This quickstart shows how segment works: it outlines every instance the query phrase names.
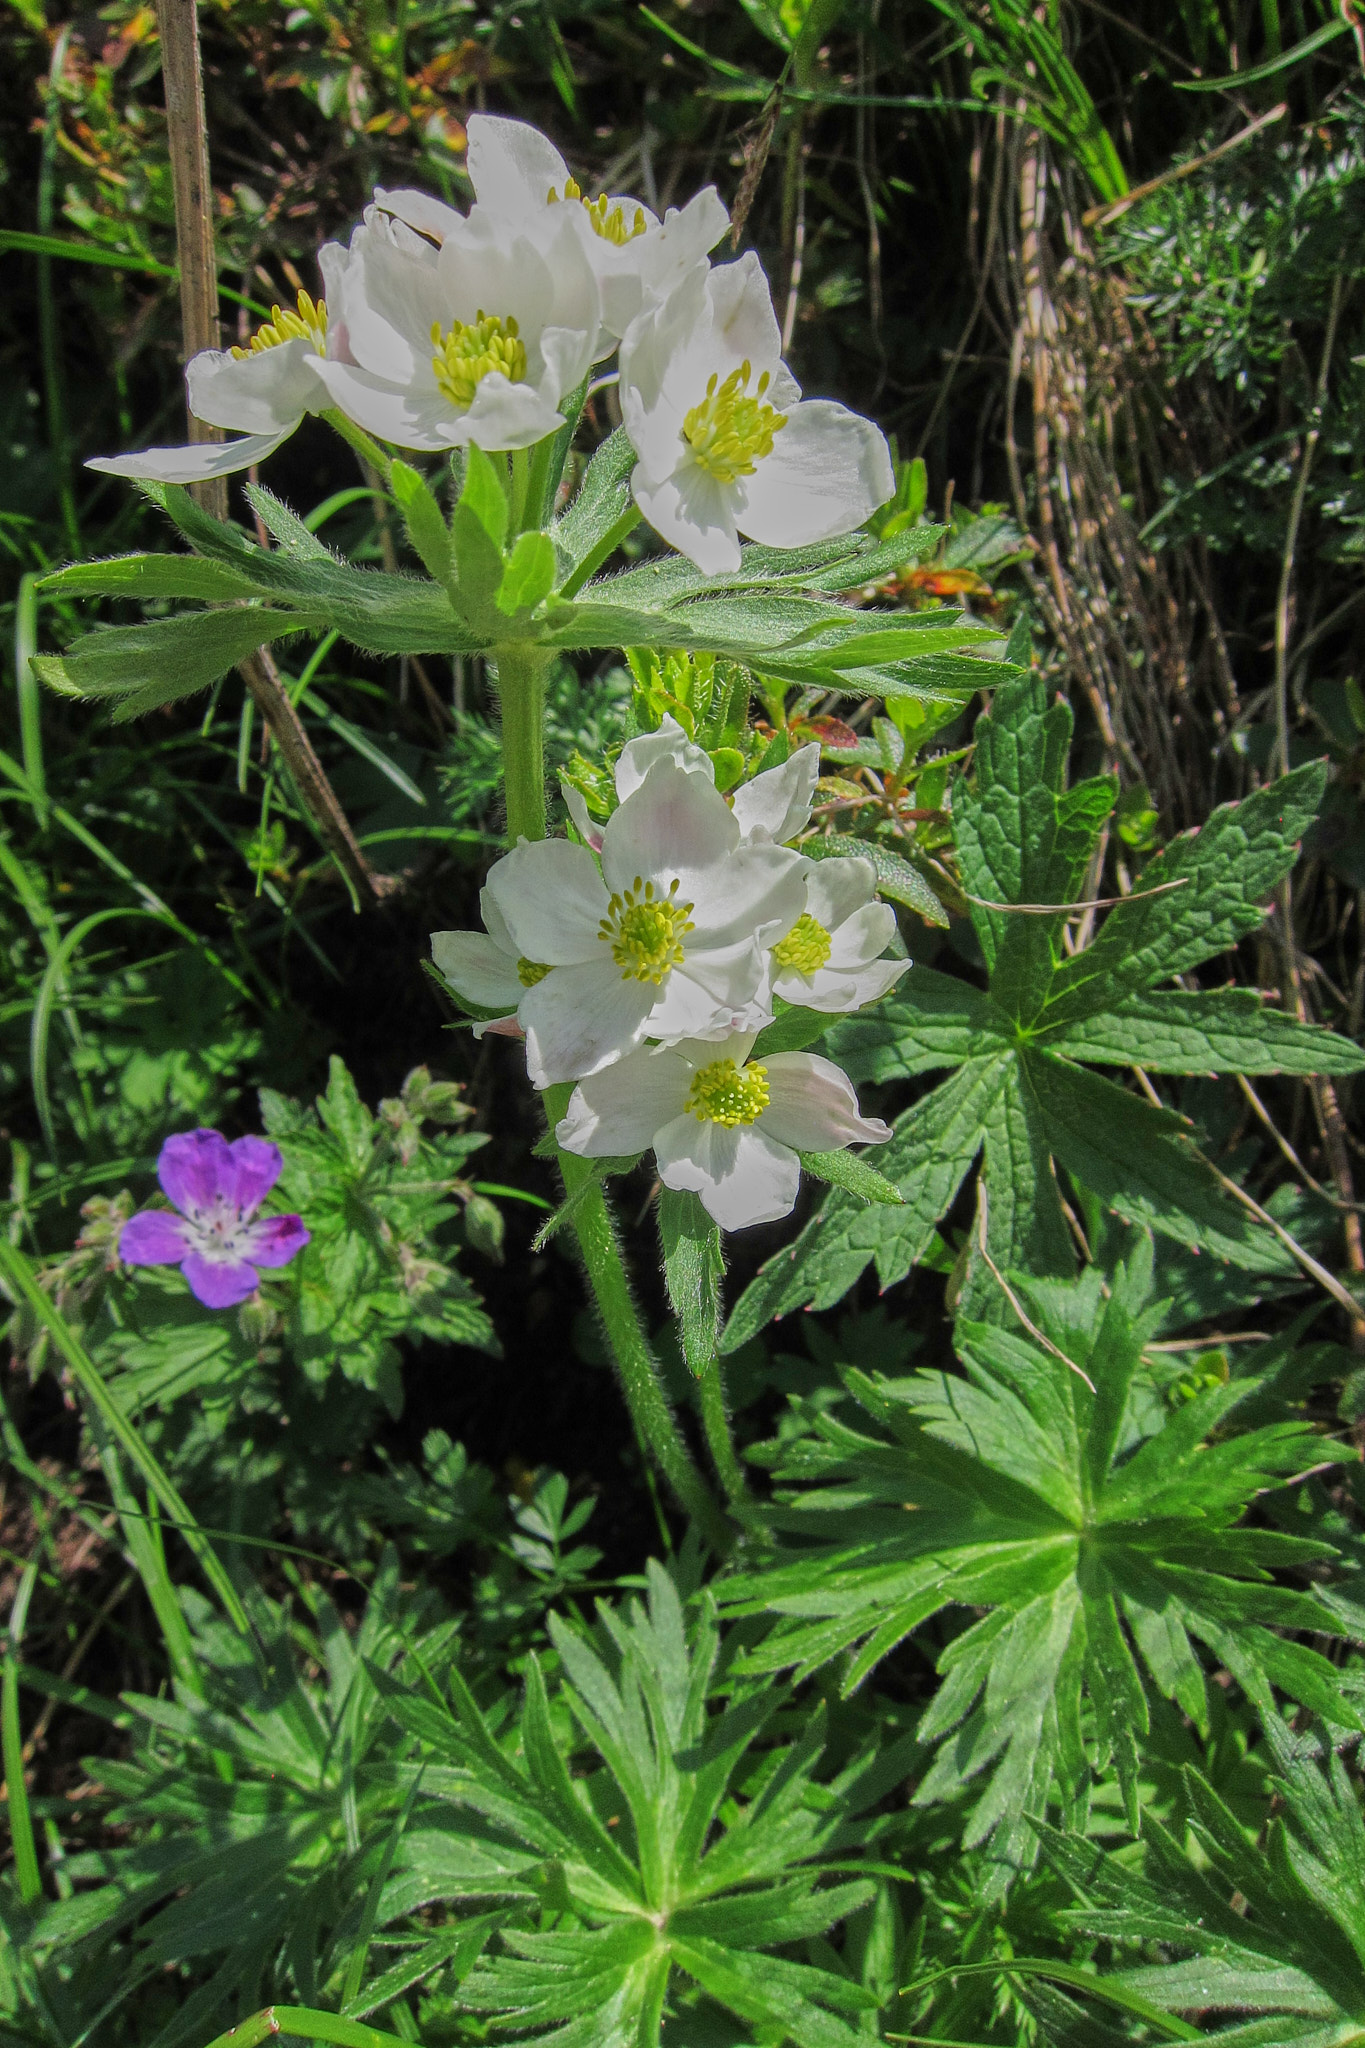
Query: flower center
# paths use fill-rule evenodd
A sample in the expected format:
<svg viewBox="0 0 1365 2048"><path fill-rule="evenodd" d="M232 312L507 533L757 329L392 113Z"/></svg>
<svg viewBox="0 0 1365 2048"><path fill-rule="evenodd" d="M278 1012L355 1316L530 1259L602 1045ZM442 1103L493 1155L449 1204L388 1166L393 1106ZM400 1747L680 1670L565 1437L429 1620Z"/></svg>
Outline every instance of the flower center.
<svg viewBox="0 0 1365 2048"><path fill-rule="evenodd" d="M831 952L831 934L809 913L803 913L789 933L772 948L772 957L780 967L793 969L809 977L825 965Z"/></svg>
<svg viewBox="0 0 1365 2048"><path fill-rule="evenodd" d="M726 1057L701 1068L694 1074L685 1109L703 1122L712 1122L728 1128L753 1124L769 1105L770 1093L766 1068L759 1064L738 1068L734 1060Z"/></svg>
<svg viewBox="0 0 1365 2048"><path fill-rule="evenodd" d="M601 238L618 247L647 232L648 224L643 208L636 206L633 221L627 219L626 209L620 201L613 203L605 194L590 202L582 200L581 189L574 178L568 177L562 195L552 186L547 193L547 203L559 203L561 199L581 203L593 232Z"/></svg>
<svg viewBox="0 0 1365 2048"><path fill-rule="evenodd" d="M684 957L683 936L694 928L690 915L693 903L676 901L679 879L672 881L666 897L659 897L652 882L645 883L638 875L629 889L610 898L608 916L600 921L599 934L602 941L611 945L613 957L626 977L658 985Z"/></svg>
<svg viewBox="0 0 1365 2048"><path fill-rule="evenodd" d="M513 383L525 381L528 356L514 317L486 316L481 309L472 323L455 322L445 331L434 321L430 335L434 347L433 368L440 391L456 408L466 409L472 404L479 381L491 373L500 373Z"/></svg>
<svg viewBox="0 0 1365 2048"><path fill-rule="evenodd" d="M308 292L300 291L297 298L297 310L286 310L277 305L273 306L270 321L259 328L247 347L235 346L229 351L233 357L240 360L295 339L310 340L317 354L325 357L328 316L325 300L313 301Z"/></svg>
<svg viewBox="0 0 1365 2048"><path fill-rule="evenodd" d="M523 987L530 988L542 981L552 970L551 966L522 957L516 962L516 970L519 981Z"/></svg>
<svg viewBox="0 0 1365 2048"><path fill-rule="evenodd" d="M772 453L776 435L786 425L786 418L763 399L771 381L769 371L762 372L752 395L748 389L753 367L747 360L718 385L718 373L710 375L705 399L687 413L682 431L698 465L719 482L726 483L753 474L757 462Z"/></svg>

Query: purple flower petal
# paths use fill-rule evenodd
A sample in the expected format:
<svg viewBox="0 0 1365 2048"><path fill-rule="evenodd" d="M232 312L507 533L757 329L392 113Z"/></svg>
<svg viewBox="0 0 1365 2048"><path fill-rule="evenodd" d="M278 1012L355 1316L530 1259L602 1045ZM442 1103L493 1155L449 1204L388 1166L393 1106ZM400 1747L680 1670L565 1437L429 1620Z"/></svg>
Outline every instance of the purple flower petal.
<svg viewBox="0 0 1365 2048"><path fill-rule="evenodd" d="M161 1187L173 1204L187 1215L194 1216L210 1210L225 1194L230 1200L237 1184L231 1148L219 1132L201 1128L191 1133L172 1136L164 1143L158 1162L158 1177Z"/></svg>
<svg viewBox="0 0 1365 2048"><path fill-rule="evenodd" d="M182 1270L195 1297L204 1305L212 1309L230 1308L239 1304L255 1291L257 1280L255 1268L244 1259L211 1259L196 1251L190 1251L184 1259Z"/></svg>
<svg viewBox="0 0 1365 2048"><path fill-rule="evenodd" d="M119 1240L119 1256L127 1265L180 1265L191 1246L186 1226L180 1217L156 1210L143 1210L134 1215L123 1227Z"/></svg>
<svg viewBox="0 0 1365 2048"><path fill-rule="evenodd" d="M258 1267L277 1268L286 1265L310 1240L310 1233L297 1214L259 1219L239 1232L235 1241L240 1252Z"/></svg>
<svg viewBox="0 0 1365 2048"><path fill-rule="evenodd" d="M275 1144L258 1136L247 1136L234 1141L230 1147L232 1163L235 1170L235 1188L232 1195L241 1216L247 1217L254 1213L278 1180L283 1164L281 1152Z"/></svg>

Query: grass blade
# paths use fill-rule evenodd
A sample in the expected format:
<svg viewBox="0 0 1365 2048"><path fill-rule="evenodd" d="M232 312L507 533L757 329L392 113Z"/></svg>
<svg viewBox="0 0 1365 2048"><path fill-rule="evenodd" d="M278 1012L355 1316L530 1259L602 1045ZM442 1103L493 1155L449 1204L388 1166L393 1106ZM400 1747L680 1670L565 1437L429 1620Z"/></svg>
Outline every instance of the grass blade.
<svg viewBox="0 0 1365 2048"><path fill-rule="evenodd" d="M42 1895L41 1878L24 1774L19 1704L18 1657L38 1568L36 1559L26 1567L12 1606L7 1635L0 1707L7 1806L20 1898L25 1907L33 1905Z"/></svg>

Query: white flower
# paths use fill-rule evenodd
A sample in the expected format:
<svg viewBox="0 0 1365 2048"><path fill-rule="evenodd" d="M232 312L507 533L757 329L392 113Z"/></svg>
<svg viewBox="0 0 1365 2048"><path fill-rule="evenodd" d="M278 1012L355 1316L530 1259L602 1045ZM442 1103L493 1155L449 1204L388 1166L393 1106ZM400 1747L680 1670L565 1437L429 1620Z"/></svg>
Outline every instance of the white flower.
<svg viewBox="0 0 1365 2048"><path fill-rule="evenodd" d="M273 308L270 321L259 328L246 347L201 351L186 366L189 411L204 422L240 433L244 438L227 442L152 449L124 456L91 460L85 466L104 473L181 484L232 474L265 460L296 429L306 415L326 410L334 403L317 369L321 359L346 355L344 292L346 252L337 244L326 244L318 254L326 296L317 302L301 290L295 309Z"/></svg>
<svg viewBox="0 0 1365 2048"><path fill-rule="evenodd" d="M512 1001L514 975L521 985L517 1016L527 1038L528 1071L537 1088L593 1074L646 1037L666 1042L728 1033L768 1014L761 1003L766 948L794 925L804 906L804 860L786 848L742 845L730 808L706 781L662 760L610 820L602 837L601 866L588 849L560 840L524 842L492 867L486 889L488 939L480 944L476 933L441 949L440 968L457 991L482 1007Z"/></svg>
<svg viewBox="0 0 1365 2048"><path fill-rule="evenodd" d="M457 995L476 1008L503 1013L474 1025L473 1037L480 1039L488 1030L500 1035L518 1035L515 1012L529 984L519 972L520 956L489 889L485 886L480 895L480 911L486 931L448 930L431 934L432 959L437 969Z"/></svg>
<svg viewBox="0 0 1365 2048"><path fill-rule="evenodd" d="M577 1087L555 1135L562 1148L586 1157L624 1155L653 1148L660 1180L671 1189L697 1192L711 1217L726 1230L777 1220L791 1212L799 1186L799 1152L840 1150L855 1142L883 1143L893 1135L884 1121L860 1116L853 1086L840 1068L818 1056L794 1051L751 1062L752 1033L718 1042L682 1042L669 1049L634 1052Z"/></svg>
<svg viewBox="0 0 1365 2048"><path fill-rule="evenodd" d="M764 771L734 791L731 801L732 813L739 823L742 844L788 844L808 824L820 768L820 746L812 743L798 749L780 766ZM619 802L631 795L657 761L666 760L714 785L715 767L709 755L691 740L670 713L665 715L658 729L630 741L622 750L615 767L615 787ZM561 780L562 794L579 835L594 851L600 847L603 827L592 819L582 793L566 780Z"/></svg>
<svg viewBox="0 0 1365 2048"><path fill-rule="evenodd" d="M740 565L738 534L778 547L797 547L851 532L893 494L894 480L887 440L872 423L829 401L800 402L800 388L780 358L780 339L766 278L752 251L733 264L689 273L667 300L644 310L621 342L620 399L625 427L639 458L631 483L635 501L654 529L708 575L732 571Z"/></svg>
<svg viewBox="0 0 1365 2048"><path fill-rule="evenodd" d="M352 239L346 281L350 361L316 364L335 404L370 433L401 447L440 450L472 443L490 451L527 448L562 426L561 399L584 379L594 359L600 324L599 293L579 235L567 218L535 238L464 217L419 194L381 194Z"/></svg>
<svg viewBox="0 0 1365 2048"><path fill-rule="evenodd" d="M806 876L806 907L794 926L770 949L770 992L792 1005L823 1012L844 1012L858 1009L886 993L910 966L910 960L880 958L897 931L894 910L875 900L876 873L872 861L857 856L827 858L811 863Z"/></svg>
<svg viewBox="0 0 1365 2048"><path fill-rule="evenodd" d="M619 339L650 298L663 297L705 258L729 226L728 214L713 186L703 189L681 210L669 209L663 221L637 200L606 195L586 201L554 144L529 124L478 113L469 118L467 166L477 199L472 219L485 214L506 230L539 233L559 209L578 229L601 292L603 325L609 339Z"/></svg>

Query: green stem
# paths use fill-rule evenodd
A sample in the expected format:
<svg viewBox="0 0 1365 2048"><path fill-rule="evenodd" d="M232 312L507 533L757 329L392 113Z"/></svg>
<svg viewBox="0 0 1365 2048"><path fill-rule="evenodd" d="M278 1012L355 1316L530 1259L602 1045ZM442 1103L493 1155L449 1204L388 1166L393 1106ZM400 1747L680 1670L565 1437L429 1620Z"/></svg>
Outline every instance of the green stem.
<svg viewBox="0 0 1365 2048"><path fill-rule="evenodd" d="M526 448L510 450L509 541L514 540L527 527L528 495L531 473L531 455Z"/></svg>
<svg viewBox="0 0 1365 2048"><path fill-rule="evenodd" d="M602 538L577 565L557 594L564 600L572 598L601 564L609 558L638 523L641 516L636 506L631 503Z"/></svg>
<svg viewBox="0 0 1365 2048"><path fill-rule="evenodd" d="M507 842L514 849L522 837L538 841L546 836L546 805L544 781L544 706L545 678L552 656L548 651L527 643L510 642L493 649L496 682L502 717L502 740Z"/></svg>
<svg viewBox="0 0 1365 2048"><path fill-rule="evenodd" d="M614 1226L600 1187L588 1192L574 1212L573 1222L596 1304L615 1358L625 1398L639 1430L674 1493L694 1521L705 1541L722 1557L733 1547L733 1532L689 1452L664 1395L657 1366L643 1332L631 1294ZM561 1151L560 1164L567 1192L572 1195L592 1171L589 1163Z"/></svg>
<svg viewBox="0 0 1365 2048"><path fill-rule="evenodd" d="M720 1359L714 1357L698 1383L702 1421L712 1459L729 1503L737 1507L749 1499L746 1478L738 1456L730 1428Z"/></svg>
<svg viewBox="0 0 1365 2048"><path fill-rule="evenodd" d="M387 488L389 484L392 459L376 440L348 419L335 407L323 411L320 415L382 479Z"/></svg>

